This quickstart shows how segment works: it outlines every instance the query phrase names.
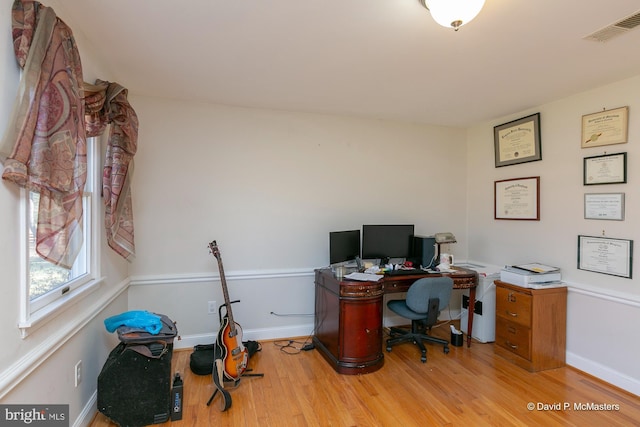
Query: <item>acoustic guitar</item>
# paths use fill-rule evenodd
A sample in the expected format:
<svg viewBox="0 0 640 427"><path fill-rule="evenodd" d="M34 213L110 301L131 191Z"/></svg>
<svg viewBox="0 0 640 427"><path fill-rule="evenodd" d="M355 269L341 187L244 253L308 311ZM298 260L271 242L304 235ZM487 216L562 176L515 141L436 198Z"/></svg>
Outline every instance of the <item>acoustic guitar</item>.
<svg viewBox="0 0 640 427"><path fill-rule="evenodd" d="M234 321L220 251L215 240L209 244L210 250L217 260L222 287L225 301L226 313L221 323L217 341L222 351L223 377L229 381L237 381L242 375L247 368L248 358L248 351L244 346L242 342L242 331L240 325Z"/></svg>

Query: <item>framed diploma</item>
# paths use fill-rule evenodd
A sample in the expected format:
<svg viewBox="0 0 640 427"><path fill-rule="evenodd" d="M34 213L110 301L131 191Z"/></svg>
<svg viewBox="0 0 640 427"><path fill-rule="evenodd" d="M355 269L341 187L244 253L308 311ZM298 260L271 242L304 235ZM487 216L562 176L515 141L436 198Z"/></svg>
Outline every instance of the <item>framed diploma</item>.
<svg viewBox="0 0 640 427"><path fill-rule="evenodd" d="M578 238L578 269L611 275L632 279L633 241L624 239L617 239L579 235Z"/></svg>
<svg viewBox="0 0 640 427"><path fill-rule="evenodd" d="M600 112L582 116L582 131L581 148L627 143L628 133L628 107L625 106L611 110L607 110Z"/></svg>
<svg viewBox="0 0 640 427"><path fill-rule="evenodd" d="M494 135L495 167L499 167L528 162L541 160L540 119L540 112L532 115L494 127Z"/></svg>
<svg viewBox="0 0 640 427"><path fill-rule="evenodd" d="M521 178L495 181L494 194L494 219L517 220L539 220L540 213L539 202L539 185L540 177Z"/></svg>
<svg viewBox="0 0 640 427"><path fill-rule="evenodd" d="M583 185L589 185L627 183L626 157L627 153L623 153L610 154L588 157L584 158L584 164Z"/></svg>
<svg viewBox="0 0 640 427"><path fill-rule="evenodd" d="M624 220L624 193L586 193L584 196L584 218L587 219L612 220Z"/></svg>

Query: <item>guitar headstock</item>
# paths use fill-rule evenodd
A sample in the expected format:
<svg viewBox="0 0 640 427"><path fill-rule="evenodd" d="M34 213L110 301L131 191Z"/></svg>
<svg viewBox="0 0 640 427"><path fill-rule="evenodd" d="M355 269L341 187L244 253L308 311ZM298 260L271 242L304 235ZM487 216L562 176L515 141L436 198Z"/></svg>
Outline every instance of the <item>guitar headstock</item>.
<svg viewBox="0 0 640 427"><path fill-rule="evenodd" d="M209 243L209 248L212 254L218 259L219 259L220 253L217 244L215 240L213 240L213 241Z"/></svg>

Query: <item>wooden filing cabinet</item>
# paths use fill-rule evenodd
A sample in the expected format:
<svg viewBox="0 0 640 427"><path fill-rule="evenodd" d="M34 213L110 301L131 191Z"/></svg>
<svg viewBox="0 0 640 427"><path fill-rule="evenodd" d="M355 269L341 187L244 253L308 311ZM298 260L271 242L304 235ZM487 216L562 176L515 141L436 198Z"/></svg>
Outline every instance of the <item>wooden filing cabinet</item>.
<svg viewBox="0 0 640 427"><path fill-rule="evenodd" d="M565 365L567 288L563 286L544 289L535 289L525 288L497 280L496 284L496 330L495 353L531 372L561 367Z"/></svg>

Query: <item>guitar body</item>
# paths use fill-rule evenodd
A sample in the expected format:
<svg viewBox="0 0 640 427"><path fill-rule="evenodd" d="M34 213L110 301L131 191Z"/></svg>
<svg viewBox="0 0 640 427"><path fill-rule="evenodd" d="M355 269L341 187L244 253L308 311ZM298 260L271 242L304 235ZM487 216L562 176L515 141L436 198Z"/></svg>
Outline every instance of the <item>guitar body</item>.
<svg viewBox="0 0 640 427"><path fill-rule="evenodd" d="M224 367L224 377L230 381L234 381L238 379L247 368L248 358L248 351L244 346L242 342L242 331L240 325L236 323L232 329L228 316L225 316L218 334L218 342L222 350L222 359Z"/></svg>

